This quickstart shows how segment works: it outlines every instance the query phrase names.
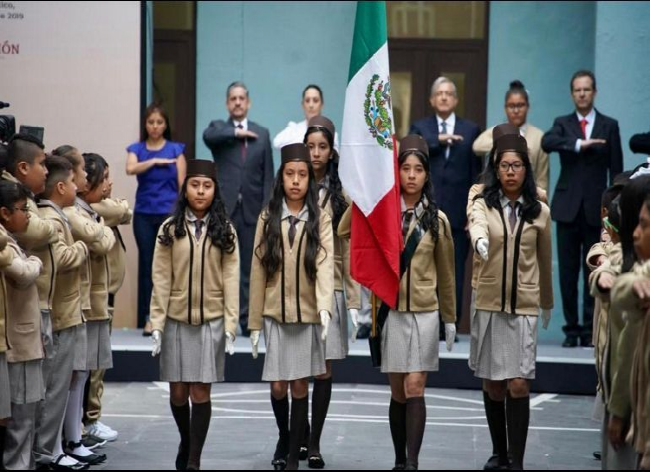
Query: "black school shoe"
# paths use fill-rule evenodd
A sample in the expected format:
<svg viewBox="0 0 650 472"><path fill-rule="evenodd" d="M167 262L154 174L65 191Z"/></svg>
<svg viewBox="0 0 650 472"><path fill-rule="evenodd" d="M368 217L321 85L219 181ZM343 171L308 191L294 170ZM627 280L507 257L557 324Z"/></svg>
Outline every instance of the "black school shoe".
<svg viewBox="0 0 650 472"><path fill-rule="evenodd" d="M100 464L106 461L107 457L105 454L96 454L94 453L87 456L83 456L74 454L71 452L76 448L81 447L81 442L77 443L69 442L67 445L69 452L66 452L67 455L73 458L78 461L92 466Z"/></svg>
<svg viewBox="0 0 650 472"><path fill-rule="evenodd" d="M573 336L567 335L563 343L562 342L562 347L569 348L573 348L578 346L578 338L577 336Z"/></svg>
<svg viewBox="0 0 650 472"><path fill-rule="evenodd" d="M483 470L510 470L510 464L504 465L499 464L499 462L498 455L492 455L488 460L485 465L484 464Z"/></svg>
<svg viewBox="0 0 650 472"><path fill-rule="evenodd" d="M62 472L71 471L76 471L85 470L89 469L90 465L86 463L78 462L76 464L68 466L62 465L60 463L61 460L67 456L64 454L59 455L52 463L50 463L48 468L44 469L39 469L41 470L64 471Z"/></svg>
<svg viewBox="0 0 650 472"><path fill-rule="evenodd" d="M320 453L315 453L317 454L311 454L308 458L308 467L312 469L322 469L325 467L325 463Z"/></svg>
<svg viewBox="0 0 650 472"><path fill-rule="evenodd" d="M275 471L284 471L287 465L287 461L289 446L289 439L287 436L286 438L280 437L277 443L276 448L272 462Z"/></svg>

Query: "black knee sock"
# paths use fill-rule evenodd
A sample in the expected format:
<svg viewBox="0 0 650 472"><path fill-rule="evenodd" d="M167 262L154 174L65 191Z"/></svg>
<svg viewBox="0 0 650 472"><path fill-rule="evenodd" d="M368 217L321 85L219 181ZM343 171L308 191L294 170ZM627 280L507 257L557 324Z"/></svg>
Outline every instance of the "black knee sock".
<svg viewBox="0 0 650 472"><path fill-rule="evenodd" d="M321 436L331 399L332 387L332 377L322 380L314 379L314 386L312 396L312 424L309 445L309 455L320 453L320 442Z"/></svg>
<svg viewBox="0 0 650 472"><path fill-rule="evenodd" d="M406 409L406 428L407 450L407 465L418 466L418 459L424 433L426 422L426 407L424 397L407 398Z"/></svg>
<svg viewBox="0 0 650 472"><path fill-rule="evenodd" d="M483 390L484 406L493 446L493 454L498 456L500 465L508 465L508 445L506 424L505 401L495 401L490 398L488 393Z"/></svg>
<svg viewBox="0 0 650 472"><path fill-rule="evenodd" d="M394 446L395 454L395 465L406 465L406 404L397 402L395 399L391 398L389 410L389 419L391 434Z"/></svg>
<svg viewBox="0 0 650 472"><path fill-rule="evenodd" d="M271 395L271 403L279 433L279 438L274 456L274 460L279 459L285 460L288 453L289 445L289 404L288 395L281 399L277 399Z"/></svg>
<svg viewBox="0 0 650 472"><path fill-rule="evenodd" d="M524 456L528 431L530 414L530 397L528 396L521 398L512 398L509 393L506 402L507 419L508 439L512 456L512 470L523 470Z"/></svg>
<svg viewBox="0 0 650 472"><path fill-rule="evenodd" d="M271 395L271 401L272 407L276 421L280 437L286 436L288 439L289 433L289 402L288 395L281 399L277 399Z"/></svg>
<svg viewBox="0 0 650 472"><path fill-rule="evenodd" d="M290 442L289 455L287 463L287 469L292 470L298 470L299 458L300 442L302 438L304 430L304 426L308 413L308 395L304 398L300 399L292 398L291 408L290 429Z"/></svg>
<svg viewBox="0 0 650 472"><path fill-rule="evenodd" d="M177 470L183 470L186 468L189 455L190 441L190 407L188 402L181 406L177 406L170 402L171 410L179 432L181 440L176 465Z"/></svg>
<svg viewBox="0 0 650 472"><path fill-rule="evenodd" d="M203 403L193 403L191 411L190 444L190 450L188 463L188 467L196 470L200 469L200 463L202 451L207 435L211 418L212 409L211 408L211 401Z"/></svg>

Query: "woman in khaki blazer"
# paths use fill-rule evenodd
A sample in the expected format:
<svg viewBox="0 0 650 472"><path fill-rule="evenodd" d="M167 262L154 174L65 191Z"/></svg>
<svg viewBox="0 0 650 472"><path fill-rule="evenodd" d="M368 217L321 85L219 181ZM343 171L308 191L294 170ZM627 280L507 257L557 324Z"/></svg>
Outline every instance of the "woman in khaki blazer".
<svg viewBox="0 0 650 472"><path fill-rule="evenodd" d="M284 146L281 151L282 163L277 175L268 208L258 218L251 271L249 325L254 359L257 355L260 332L264 328L266 351L262 380L271 382L271 401L279 432L279 438L272 463L276 470L298 469L300 445L307 419L309 378L326 374L325 347L334 296L334 256L332 219L318 206L318 193L308 148L301 143ZM290 385L292 398L290 418L288 391Z"/></svg>
<svg viewBox="0 0 650 472"><path fill-rule="evenodd" d="M211 384L224 381L225 353L234 354L234 343L239 317L239 254L235 230L228 218L219 191L215 164L211 161L195 159L188 162L186 179L183 184L174 214L163 223L159 231L153 261L153 292L150 309L154 347L153 356L161 354L160 365L161 380L170 382L170 405L181 439L176 460L176 470L199 470L202 451L208 431L211 415Z"/></svg>
<svg viewBox="0 0 650 472"><path fill-rule="evenodd" d="M472 321L472 339L469 364L477 377L484 379L486 415L497 456L495 465L492 457L486 466L509 466L508 451L512 456L512 468L522 469L529 419L529 380L535 378L537 319L541 309L544 328L548 326L553 305L551 262L551 221L549 208L539 200L525 138L517 134L504 134L496 140L494 165L488 168L485 189L475 198L470 223L470 233L473 246L482 259L479 269L475 316Z"/></svg>
<svg viewBox="0 0 650 472"><path fill-rule="evenodd" d="M521 81L517 80L511 82L505 96L504 110L509 123L518 129L527 142L529 157L536 184L548 193L549 187L549 155L541 148L541 141L544 134L542 130L527 122L527 116L530 106L528 92ZM475 140L472 146L474 153L480 156L486 156L493 150L493 128L488 128Z"/></svg>
<svg viewBox="0 0 650 472"><path fill-rule="evenodd" d="M326 373L315 378L312 396L312 426L310 431L307 422L305 438L301 447L301 458L307 458L309 468L321 469L326 466L320 451L320 439L330 402L332 389L332 360L341 360L347 357L349 350L348 338L355 342L358 323L358 313L360 306L360 287L352 278L350 272L350 262L349 239L338 237L335 231L344 213L349 206L338 175L339 154L334 147L335 128L331 120L323 116L315 116L309 120L304 140L310 152L315 179L318 184L318 203L321 209L331 217L334 234L334 301L332 309L332 320L329 326L326 345ZM348 335L348 310L352 326L352 335Z"/></svg>
<svg viewBox="0 0 650 472"><path fill-rule="evenodd" d="M401 140L398 160L402 203L402 223L405 246L402 255L402 273L396 309L389 310L381 334L381 372L388 374L391 387L391 400L389 410L390 429L395 450L395 469L417 470L419 453L426 424L426 408L424 396L428 372L438 371L439 331L440 322L444 322L447 351L451 351L456 335L456 314L454 248L450 224L445 214L436 205L429 170L428 145L420 135L409 135Z"/></svg>

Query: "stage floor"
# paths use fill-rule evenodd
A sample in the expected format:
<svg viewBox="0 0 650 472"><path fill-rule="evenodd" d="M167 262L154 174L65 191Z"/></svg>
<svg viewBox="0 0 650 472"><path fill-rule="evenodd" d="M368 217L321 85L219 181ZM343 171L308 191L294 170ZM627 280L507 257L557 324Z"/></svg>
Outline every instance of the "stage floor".
<svg viewBox="0 0 650 472"><path fill-rule="evenodd" d="M104 395L104 412L102 421L119 431L120 435L117 441L106 446L102 451L108 455L108 462L97 469L114 470L136 470L173 469L178 442L178 435L169 407L168 385L164 383L107 383ZM270 404L268 384L259 383L225 383L212 386L213 417L203 456L202 469L273 470L270 463L277 439L277 431ZM388 386L335 383L329 415L322 437L321 448L328 469L385 470L392 468L394 458L387 417L390 394ZM559 395L550 393L531 396L531 421L525 465L529 469L583 470L600 468L600 464L591 454L599 448L599 424L591 418L594 398L589 396ZM481 392L471 390L427 389L428 420L420 458L420 469L467 469L480 470L491 452L490 439L485 419Z"/></svg>

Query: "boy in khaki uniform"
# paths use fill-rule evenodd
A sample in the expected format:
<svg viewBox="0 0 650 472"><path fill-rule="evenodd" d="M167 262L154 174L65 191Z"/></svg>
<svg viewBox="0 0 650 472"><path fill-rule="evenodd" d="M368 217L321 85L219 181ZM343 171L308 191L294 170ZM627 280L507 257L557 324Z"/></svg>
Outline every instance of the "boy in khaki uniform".
<svg viewBox="0 0 650 472"><path fill-rule="evenodd" d="M123 283L126 271L126 249L121 235L118 226L131 224L132 213L127 200L111 198L112 188L112 182L109 178L107 198L98 203L90 205L104 221L105 225L111 229L115 237L115 242L107 257L109 266L109 285L108 290L109 296L108 307L111 323L113 318L115 296ZM115 441L119 435L116 431L100 422L102 405L101 400L104 389L104 381L105 369L99 369L91 372L88 384L87 383L84 422L87 434L93 438L103 441Z"/></svg>
<svg viewBox="0 0 650 472"><path fill-rule="evenodd" d="M88 250L85 243L73 239L68 220L63 211L64 208L74 205L77 188L75 184L72 165L62 157L54 156L47 159L48 176L45 189L39 202L39 211L44 221L51 222L57 230L58 240L38 253L44 264L44 269L37 281L39 289L41 311L49 312L52 320L53 341L51 356L44 361L43 368L45 387L45 401L41 404L38 416L34 453L37 464L44 466L52 465L74 467L78 462L64 455L61 446L61 427L65 412L68 392L72 376L78 327L83 327L84 321L81 314L79 294L80 280L80 269L87 260Z"/></svg>

